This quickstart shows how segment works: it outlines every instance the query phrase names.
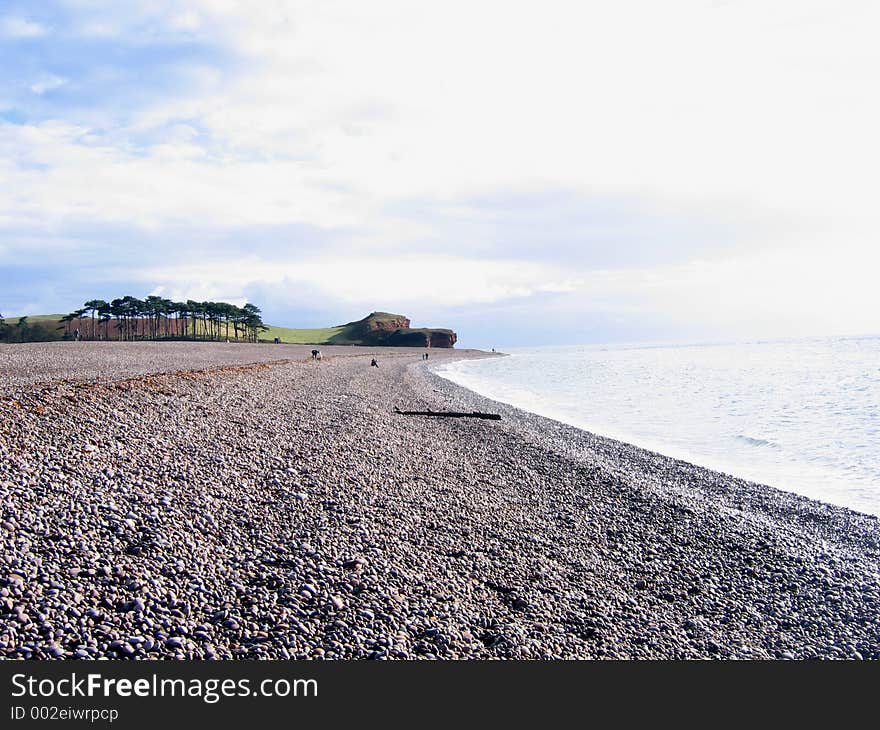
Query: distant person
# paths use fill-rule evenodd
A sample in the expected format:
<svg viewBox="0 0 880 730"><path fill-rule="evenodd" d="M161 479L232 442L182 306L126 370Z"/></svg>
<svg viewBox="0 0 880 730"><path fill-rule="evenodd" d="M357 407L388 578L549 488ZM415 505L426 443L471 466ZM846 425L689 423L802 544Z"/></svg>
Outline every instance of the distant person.
<svg viewBox="0 0 880 730"><path fill-rule="evenodd" d="M74 331L74 340L77 341L78 341L80 336L79 330L77 327Z"/></svg>
<svg viewBox="0 0 880 730"><path fill-rule="evenodd" d="M371 367L379 367L378 364L377 360L375 358L371 360Z"/></svg>
<svg viewBox="0 0 880 730"><path fill-rule="evenodd" d="M495 348L493 347L491 351L494 353L496 352Z"/></svg>

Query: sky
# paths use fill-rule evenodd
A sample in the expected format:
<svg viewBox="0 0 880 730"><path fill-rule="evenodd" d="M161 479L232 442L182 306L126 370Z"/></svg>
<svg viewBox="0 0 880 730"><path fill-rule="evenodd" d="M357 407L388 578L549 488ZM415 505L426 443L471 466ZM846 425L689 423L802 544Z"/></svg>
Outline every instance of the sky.
<svg viewBox="0 0 880 730"><path fill-rule="evenodd" d="M14 315L72 311L88 298L156 294L172 298L257 303L273 325L323 326L351 321L377 309L408 314L416 326L452 326L466 347L629 341L700 340L880 333L880 207L875 202L880 161L879 4L866 1L546 0L340 1L260 0L0 0L0 313Z"/></svg>

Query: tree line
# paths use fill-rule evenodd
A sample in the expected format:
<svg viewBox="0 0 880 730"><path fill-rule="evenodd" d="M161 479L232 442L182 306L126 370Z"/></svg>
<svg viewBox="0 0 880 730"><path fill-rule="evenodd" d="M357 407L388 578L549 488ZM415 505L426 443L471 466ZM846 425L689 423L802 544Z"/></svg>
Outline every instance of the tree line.
<svg viewBox="0 0 880 730"><path fill-rule="evenodd" d="M178 302L152 295L142 300L129 295L108 302L100 299L88 300L82 307L60 318L67 338L137 340L176 339L208 340L239 339L250 342L257 342L260 334L269 328L262 321L260 308L250 302L241 307L225 302L199 302L192 300Z"/></svg>

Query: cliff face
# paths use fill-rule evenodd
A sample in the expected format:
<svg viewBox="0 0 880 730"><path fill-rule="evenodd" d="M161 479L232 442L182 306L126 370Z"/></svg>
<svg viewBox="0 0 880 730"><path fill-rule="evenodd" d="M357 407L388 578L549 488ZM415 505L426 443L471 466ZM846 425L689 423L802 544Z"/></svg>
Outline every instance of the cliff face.
<svg viewBox="0 0 880 730"><path fill-rule="evenodd" d="M457 340L457 334L450 329L412 328L410 319L405 316L383 312L373 312L364 319L344 325L345 329L343 334L333 339L336 344L354 344L438 348L452 348Z"/></svg>
<svg viewBox="0 0 880 730"><path fill-rule="evenodd" d="M430 330L429 347L444 348L453 348L457 340L457 335L454 331L446 329Z"/></svg>
<svg viewBox="0 0 880 730"><path fill-rule="evenodd" d="M401 329L406 329L410 327L410 319L404 316L382 312L373 312L364 319L346 324L349 336L367 340L381 338Z"/></svg>
<svg viewBox="0 0 880 730"><path fill-rule="evenodd" d="M404 316L385 313L373 313L362 321L371 332L393 332L399 329L405 329L409 328L411 323L410 319Z"/></svg>
<svg viewBox="0 0 880 730"><path fill-rule="evenodd" d="M382 343L386 345L434 348L453 348L458 336L452 330L420 328L416 329L406 328L397 330L386 337Z"/></svg>

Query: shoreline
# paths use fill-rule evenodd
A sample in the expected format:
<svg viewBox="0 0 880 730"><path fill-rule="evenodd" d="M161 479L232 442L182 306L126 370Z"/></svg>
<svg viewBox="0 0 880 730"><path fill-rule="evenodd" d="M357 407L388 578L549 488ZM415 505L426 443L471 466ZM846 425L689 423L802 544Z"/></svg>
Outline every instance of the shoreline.
<svg viewBox="0 0 880 730"><path fill-rule="evenodd" d="M499 397L492 394L492 378L475 385L467 382L467 376L457 381L458 375L439 375L441 377L492 402L501 403L516 409L595 435L628 445L736 479L799 496L828 505L880 518L880 507L861 493L867 487L863 483L845 479L825 466L814 466L811 472L803 472L795 476L768 472L765 464L763 469L748 466L747 454L739 454L739 460L694 451L693 445L676 445L663 440L659 432L643 439L618 423L626 423L625 419L612 425L592 425L579 415L560 413L555 407L545 408L543 399L530 392L535 397L532 402L524 401L517 402L515 393L508 402L502 392ZM737 436L738 439L749 440L747 436Z"/></svg>
<svg viewBox="0 0 880 730"><path fill-rule="evenodd" d="M806 501L825 510L837 510L850 513L880 523L880 516L850 507L819 499L797 492L776 487L764 482L743 477L709 466L698 464L688 458L670 455L656 448L640 445L624 439L598 433L586 427L578 425L488 396L436 373L433 368L427 372L442 383L464 392L461 400L480 408L507 411L508 418L519 419L520 424L536 421L530 428L537 431L550 431L560 440L567 437L577 440L579 435L620 450L635 450L651 457L658 458L670 463L707 472L707 476L730 482L731 486L744 485L749 489L777 493L795 501Z"/></svg>
<svg viewBox="0 0 880 730"><path fill-rule="evenodd" d="M0 657L119 658L880 658L880 525L875 517L742 480L625 444L485 398L429 371L437 362L492 354L433 350L428 364L404 348L379 353L379 368L368 367L375 348L349 348L318 363L294 358L271 365L231 363L224 369L136 375L128 382L26 385L4 373L0 437L0 497L4 562L0 582ZM394 416L394 406L500 412L500 422ZM266 357L289 346L261 345Z"/></svg>

